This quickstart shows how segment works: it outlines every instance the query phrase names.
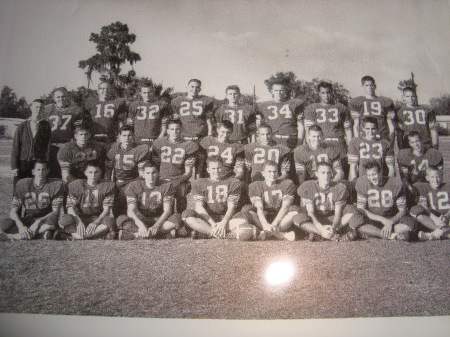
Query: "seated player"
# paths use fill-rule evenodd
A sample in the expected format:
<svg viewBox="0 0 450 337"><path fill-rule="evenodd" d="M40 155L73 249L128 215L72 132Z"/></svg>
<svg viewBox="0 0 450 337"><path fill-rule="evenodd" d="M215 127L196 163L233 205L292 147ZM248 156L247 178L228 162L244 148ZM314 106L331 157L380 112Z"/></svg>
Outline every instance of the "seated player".
<svg viewBox="0 0 450 337"><path fill-rule="evenodd" d="M216 155L220 156L223 161L223 167L221 173L223 178L234 177L241 180L244 178L244 154L242 145L238 143L231 143L230 138L233 129L233 125L229 120L225 120L217 124L217 137L209 136L204 137L200 142L200 146L206 151L208 157Z"/></svg>
<svg viewBox="0 0 450 337"><path fill-rule="evenodd" d="M442 239L445 238L450 238L450 204L449 200L450 192L450 184L442 182L442 171L434 167L428 167L426 174L427 183L419 182L414 185L417 189L420 195L418 205L411 208L410 214L422 225L423 230L418 232L418 237L421 241Z"/></svg>
<svg viewBox="0 0 450 337"><path fill-rule="evenodd" d="M91 161L97 161L99 164L102 171L105 171L106 151L106 147L104 143L101 143L91 139L91 133L89 120L83 119L76 119L73 124L73 140L63 145L58 153L58 159L61 170L61 174L63 182L71 182L77 179L86 179L85 175L84 175L87 163Z"/></svg>
<svg viewBox="0 0 450 337"><path fill-rule="evenodd" d="M224 121L230 121L233 127L230 137L230 142L235 143L247 144L250 140L251 135L254 131L256 124L255 108L250 105L241 103L241 97L240 88L236 85L231 85L226 88L226 96L227 102L218 107L215 112L215 119L218 124Z"/></svg>
<svg viewBox="0 0 450 337"><path fill-rule="evenodd" d="M363 131L364 137L356 137L351 140L349 145L348 162L350 166L349 173L349 180L354 181L358 177L364 176L365 170L364 168L366 163L373 160L377 161L382 169L382 174L391 177L395 177L394 153L389 141L382 139L376 139L377 129L377 120L372 117L365 117L362 122Z"/></svg>
<svg viewBox="0 0 450 337"><path fill-rule="evenodd" d="M130 183L127 187L125 192L127 197L127 215L122 215L117 218L117 224L120 240L132 240L138 238L150 238L159 237L174 238L176 229L180 228L181 218L179 214L174 212L174 192L170 182L164 182L159 179L158 169L154 163L148 162L143 166L143 179L138 179Z"/></svg>
<svg viewBox="0 0 450 337"><path fill-rule="evenodd" d="M438 140L438 135L435 112L431 106L421 105L418 104L417 95L415 89L411 87L405 87L403 90L403 100L404 104L397 110L397 118L399 122L400 130L402 131L403 137L399 136L399 146L401 149L409 147L406 138L410 132L414 131L419 133L424 143L427 148L431 147L438 149L439 145Z"/></svg>
<svg viewBox="0 0 450 337"><path fill-rule="evenodd" d="M189 181L193 173L193 169L196 162L196 157L198 149L197 143L190 141L184 141L181 136L182 128L180 120L172 120L168 122L167 135L154 141L152 148L153 149L152 156L153 161L159 165L160 179L171 183L175 192L176 204L176 209L179 213L186 209L186 197L189 191L190 184Z"/></svg>
<svg viewBox="0 0 450 337"><path fill-rule="evenodd" d="M36 161L32 170L33 178L25 178L18 181L15 187L9 219L4 219L0 224L0 240L4 241L37 238L51 239L58 223L61 208L63 201L63 191L64 189L62 180L53 178L47 178L49 171L48 166L46 162Z"/></svg>
<svg viewBox="0 0 450 337"><path fill-rule="evenodd" d="M152 86L147 84L141 85L140 92L141 100L130 104L127 119L127 121L133 125L135 133L135 141L139 144L146 144L150 147L154 140L162 137L165 135L167 127L167 121L171 112L169 104L162 100L158 100Z"/></svg>
<svg viewBox="0 0 450 337"><path fill-rule="evenodd" d="M317 236L327 239L347 241L355 240L357 236L356 228L363 223L363 217L359 215L355 206L351 204L347 204L349 193L345 184L332 181L333 169L329 162L318 162L315 174L318 179L306 181L298 188L297 192L301 198L302 206L306 208L306 212L302 212L295 216L293 220L295 225L310 234L310 240L313 240Z"/></svg>
<svg viewBox="0 0 450 337"><path fill-rule="evenodd" d="M300 185L307 180L315 179L315 173L318 162L326 162L332 165L334 172L333 181L338 182L344 178L344 173L341 164L340 150L337 147L328 145L323 142L323 132L320 126L316 125L312 125L308 130L306 143L298 147L294 151L294 158L295 168L298 176L298 180Z"/></svg>
<svg viewBox="0 0 450 337"><path fill-rule="evenodd" d="M264 179L261 174L264 164L268 159L277 163L281 172L279 179L279 181L287 179L291 164L290 149L284 145L276 144L272 141L272 130L270 126L266 124L261 124L258 128L256 136L256 143L252 143L244 145L245 161L245 166L247 170L251 172L251 176L250 180L251 182Z"/></svg>
<svg viewBox="0 0 450 337"><path fill-rule="evenodd" d="M114 231L115 227L115 219L111 216L115 195L115 186L114 182L108 181L101 181L102 172L100 163L92 161L86 164L84 174L86 178L73 181L68 185L67 208L67 214L62 216L62 223L77 224L73 226L67 226L62 229L55 232L54 239L96 239L105 237L109 231Z"/></svg>
<svg viewBox="0 0 450 337"><path fill-rule="evenodd" d="M243 207L241 212L235 216L236 220L242 218L247 220L247 222L257 227L260 231L259 238L263 240L267 238L273 237L277 239L286 239L290 241L295 241L295 233L291 231L293 223L293 218L300 211L300 207L293 205L296 187L292 181L288 179L278 182L278 164L272 161L266 161L263 166L262 176L264 177L264 181L256 181L250 184L248 190L250 200L252 204Z"/></svg>
<svg viewBox="0 0 450 337"><path fill-rule="evenodd" d="M358 227L358 231L362 236L404 241L409 241L411 233L416 228L414 219L407 215L404 187L400 180L390 177L384 177L379 163L374 160L365 164L365 176L361 177L356 181L357 203L357 207L360 212L365 215L364 225Z"/></svg>
<svg viewBox="0 0 450 337"><path fill-rule="evenodd" d="M225 238L227 233L233 230L229 222L238 210L239 198L241 194L242 184L239 180L232 178L221 180L220 178L223 165L221 157L213 156L207 159L207 171L210 178L200 178L192 182L192 193L195 203L194 209L187 209L183 212L182 217L187 226L192 229L191 238L197 238L201 236L220 238Z"/></svg>

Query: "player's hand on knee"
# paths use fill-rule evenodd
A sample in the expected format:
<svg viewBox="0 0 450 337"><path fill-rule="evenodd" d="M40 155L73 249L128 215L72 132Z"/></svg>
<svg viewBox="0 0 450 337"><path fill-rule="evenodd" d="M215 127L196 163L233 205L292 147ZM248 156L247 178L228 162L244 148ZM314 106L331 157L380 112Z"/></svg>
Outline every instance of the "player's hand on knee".
<svg viewBox="0 0 450 337"><path fill-rule="evenodd" d="M278 227L275 225L271 225L270 231L273 233L278 233L279 231L279 227Z"/></svg>
<svg viewBox="0 0 450 337"><path fill-rule="evenodd" d="M96 224L98 223L93 222L89 224L86 229L86 234L89 235L93 234L95 231L98 225Z"/></svg>
<svg viewBox="0 0 450 337"><path fill-rule="evenodd" d="M21 237L21 239L31 239L32 237L32 235L27 227L23 226L20 226L18 229L19 233Z"/></svg>
<svg viewBox="0 0 450 337"><path fill-rule="evenodd" d="M393 226L393 224L391 220L389 224L389 222L385 224L384 225L381 231L382 237L385 238L389 238L392 232Z"/></svg>
<svg viewBox="0 0 450 337"><path fill-rule="evenodd" d="M332 232L332 227L330 225L326 225L322 227L321 234L323 238L327 239L331 239L333 233Z"/></svg>
<svg viewBox="0 0 450 337"><path fill-rule="evenodd" d="M143 227L139 227L138 234L139 237L147 238L149 234L147 228Z"/></svg>
<svg viewBox="0 0 450 337"><path fill-rule="evenodd" d="M86 229L83 223L79 223L77 226L77 233L80 237L81 238L83 239L86 234Z"/></svg>
<svg viewBox="0 0 450 337"><path fill-rule="evenodd" d="M147 233L148 237L152 237L156 236L157 232L158 232L158 228L156 228L152 226L153 227L148 228L148 232Z"/></svg>
<svg viewBox="0 0 450 337"><path fill-rule="evenodd" d="M35 236L36 235L41 224L41 221L39 220L35 220L31 226L30 227L28 231L30 232L32 236Z"/></svg>

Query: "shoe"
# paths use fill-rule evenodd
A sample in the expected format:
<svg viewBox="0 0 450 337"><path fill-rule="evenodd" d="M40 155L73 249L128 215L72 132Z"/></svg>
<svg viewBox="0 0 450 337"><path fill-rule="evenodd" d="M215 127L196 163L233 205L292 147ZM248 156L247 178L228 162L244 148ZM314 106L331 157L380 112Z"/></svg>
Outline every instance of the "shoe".
<svg viewBox="0 0 450 337"><path fill-rule="evenodd" d="M60 230L56 230L53 234L53 240L63 240L72 241L73 239L72 235L64 231Z"/></svg>
<svg viewBox="0 0 450 337"><path fill-rule="evenodd" d="M294 241L296 240L296 236L294 231L289 231L291 232L279 232L271 233L271 236L278 240L293 241Z"/></svg>
<svg viewBox="0 0 450 337"><path fill-rule="evenodd" d="M356 231L354 230L349 230L348 232L343 235L339 237L339 241L355 241L357 239L358 235Z"/></svg>
<svg viewBox="0 0 450 337"><path fill-rule="evenodd" d="M135 234L125 230L120 230L118 234L118 239L121 240L132 240L136 239Z"/></svg>
<svg viewBox="0 0 450 337"><path fill-rule="evenodd" d="M269 237L269 235L268 231L263 230L259 233L258 238L258 240L264 241L268 239L267 238Z"/></svg>
<svg viewBox="0 0 450 337"><path fill-rule="evenodd" d="M226 234L225 238L228 239L236 239L237 237L236 238L236 233L233 231L227 233Z"/></svg>
<svg viewBox="0 0 450 337"><path fill-rule="evenodd" d="M119 234L115 231L111 231L109 232L108 232L105 238L108 240L116 240L117 238L117 234Z"/></svg>
<svg viewBox="0 0 450 337"><path fill-rule="evenodd" d="M53 235L52 231L46 231L42 236L43 239L46 240L53 240Z"/></svg>
<svg viewBox="0 0 450 337"><path fill-rule="evenodd" d="M320 236L314 233L309 233L308 240L312 242L324 241L322 240L324 239Z"/></svg>
<svg viewBox="0 0 450 337"><path fill-rule="evenodd" d="M176 230L174 229L169 232L170 233L165 234L165 238L168 239L176 239Z"/></svg>
<svg viewBox="0 0 450 337"><path fill-rule="evenodd" d="M407 232L399 233L397 233L396 240L399 241L403 241L408 242L410 238L410 233L408 230Z"/></svg>
<svg viewBox="0 0 450 337"><path fill-rule="evenodd" d="M191 235L190 233L191 239L199 239L199 232L195 231L197 230L192 230Z"/></svg>
<svg viewBox="0 0 450 337"><path fill-rule="evenodd" d="M188 236L188 233L185 226L182 226L182 227L176 230L176 235L179 237L184 237Z"/></svg>

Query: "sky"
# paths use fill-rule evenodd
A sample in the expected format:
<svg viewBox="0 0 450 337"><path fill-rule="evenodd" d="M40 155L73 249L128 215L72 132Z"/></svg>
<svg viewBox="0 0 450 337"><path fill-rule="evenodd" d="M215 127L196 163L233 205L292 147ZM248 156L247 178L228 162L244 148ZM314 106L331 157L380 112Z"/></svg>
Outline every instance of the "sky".
<svg viewBox="0 0 450 337"><path fill-rule="evenodd" d="M88 84L84 72L77 63L95 54L95 44L89 41L90 34L115 21L126 23L137 38L131 49L140 54L142 60L134 66L138 76L147 76L166 87L173 87L175 91L185 91L188 79L197 78L203 81L202 93L220 98L224 98L224 90L228 85L237 84L244 93L252 94L255 85L258 101L271 98L263 81L279 71L293 71L298 79L307 80L318 78L340 82L349 90L352 98L361 94L360 77L371 74L377 81L377 94L400 99L397 83L414 73L420 102L427 103L430 98L450 93L450 6L448 0L335 1L251 0L81 1L20 1L0 0L0 84L12 87L19 97L24 95L29 101L62 85L70 89ZM98 85L98 78L94 77L94 85Z"/></svg>

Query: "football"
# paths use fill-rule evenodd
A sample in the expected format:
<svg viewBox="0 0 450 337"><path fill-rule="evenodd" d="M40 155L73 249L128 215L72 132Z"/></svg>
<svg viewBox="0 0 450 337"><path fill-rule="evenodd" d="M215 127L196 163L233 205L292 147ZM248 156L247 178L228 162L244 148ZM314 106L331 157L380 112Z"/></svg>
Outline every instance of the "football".
<svg viewBox="0 0 450 337"><path fill-rule="evenodd" d="M240 241L248 241L255 240L257 237L257 228L254 226L246 222L247 223L240 224L236 229L236 239Z"/></svg>

